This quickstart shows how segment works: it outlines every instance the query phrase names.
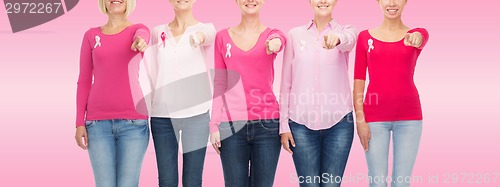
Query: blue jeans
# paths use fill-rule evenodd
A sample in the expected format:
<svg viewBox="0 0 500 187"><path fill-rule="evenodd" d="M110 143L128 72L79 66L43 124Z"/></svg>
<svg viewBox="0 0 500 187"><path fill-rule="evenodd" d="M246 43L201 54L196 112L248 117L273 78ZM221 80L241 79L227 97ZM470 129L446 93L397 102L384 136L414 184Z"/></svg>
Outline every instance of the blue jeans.
<svg viewBox="0 0 500 187"><path fill-rule="evenodd" d="M301 187L336 187L340 186L346 165L353 141L354 131L353 114L349 113L339 122L329 129L319 130L312 130L303 125L290 120L289 124L296 146L297 147L289 146L293 152L293 158L299 181Z"/></svg>
<svg viewBox="0 0 500 187"><path fill-rule="evenodd" d="M391 187L405 187L410 186L411 175L415 162L419 146L422 130L422 120L416 120L414 121L375 122L368 123L371 133L371 138L369 141L369 147L368 152L365 153L368 166L368 172L370 187L386 187L388 182L392 183ZM388 161L389 147L391 135L392 130L393 142L393 168L391 177L387 177L388 169Z"/></svg>
<svg viewBox="0 0 500 187"><path fill-rule="evenodd" d="M149 128L147 120L96 120L94 121L86 121L86 128L88 136L88 151L94 174L95 182L96 187L137 187L139 183L139 178L143 160L149 141Z"/></svg>
<svg viewBox="0 0 500 187"><path fill-rule="evenodd" d="M182 142L183 158L182 182L182 186L187 187L201 187L202 183L202 179L203 169L209 133L209 129L208 125L209 121L209 115L208 112L203 114L186 118L163 118L151 117L151 127L156 155L160 187L177 187L179 182L178 171L178 160L179 138Z"/></svg>
<svg viewBox="0 0 500 187"><path fill-rule="evenodd" d="M219 129L222 141L221 140L220 154L223 170L225 185L227 187L269 187L273 186L274 178L280 153L281 147L279 132L279 119L273 120L262 120L246 121L224 122L220 124Z"/></svg>

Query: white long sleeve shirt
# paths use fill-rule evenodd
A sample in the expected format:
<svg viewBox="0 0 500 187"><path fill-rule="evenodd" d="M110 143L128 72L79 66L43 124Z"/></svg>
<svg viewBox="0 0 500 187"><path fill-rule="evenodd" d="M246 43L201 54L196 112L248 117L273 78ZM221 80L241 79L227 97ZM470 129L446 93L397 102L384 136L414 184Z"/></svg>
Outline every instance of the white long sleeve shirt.
<svg viewBox="0 0 500 187"><path fill-rule="evenodd" d="M190 117L204 113L210 109L211 99L211 92L209 78L207 71L212 63L213 49L213 45L216 32L215 27L211 24L200 23L186 28L184 34L174 37L171 30L167 24L155 27L152 34L152 61L150 62L152 85L154 87L152 99L152 117L183 118ZM190 42L190 38L199 32L203 33L206 38L204 43L197 47L193 47Z"/></svg>

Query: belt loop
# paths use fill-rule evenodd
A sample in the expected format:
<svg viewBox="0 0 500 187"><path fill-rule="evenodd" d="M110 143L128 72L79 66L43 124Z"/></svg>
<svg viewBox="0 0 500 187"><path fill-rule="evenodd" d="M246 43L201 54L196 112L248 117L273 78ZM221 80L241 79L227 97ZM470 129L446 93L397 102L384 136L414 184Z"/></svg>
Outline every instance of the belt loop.
<svg viewBox="0 0 500 187"><path fill-rule="evenodd" d="M231 128L232 134L235 134L236 133L234 127L234 126L232 121L229 121L230 126Z"/></svg>

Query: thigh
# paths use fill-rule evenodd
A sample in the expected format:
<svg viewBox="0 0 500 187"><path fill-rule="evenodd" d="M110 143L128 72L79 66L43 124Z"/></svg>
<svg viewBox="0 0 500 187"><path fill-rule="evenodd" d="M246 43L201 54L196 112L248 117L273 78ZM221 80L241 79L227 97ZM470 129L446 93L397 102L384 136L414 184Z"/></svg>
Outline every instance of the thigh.
<svg viewBox="0 0 500 187"><path fill-rule="evenodd" d="M389 147L391 131L392 123L390 122L375 122L371 123L368 123L370 129L371 135L369 142L368 152L364 152L366 157L368 166L368 174L372 179L369 186L386 185L386 178L388 171L388 159Z"/></svg>
<svg viewBox="0 0 500 187"><path fill-rule="evenodd" d="M149 142L149 126L148 120L117 120L114 125L115 125L117 140L116 138L117 151L117 184L121 187L138 186L140 173L141 171L143 159Z"/></svg>
<svg viewBox="0 0 500 187"><path fill-rule="evenodd" d="M183 153L187 153L201 149L206 149L208 141L209 135L209 125L208 125L210 118L208 112L203 114L192 117L183 119L182 132L181 138L182 142Z"/></svg>
<svg viewBox="0 0 500 187"><path fill-rule="evenodd" d="M112 122L108 120L98 120L94 121L86 121L86 126L88 137L88 151L95 179L95 183L97 187L112 187L116 186L116 158L115 160L116 153L115 138L113 134L112 126Z"/></svg>
<svg viewBox="0 0 500 187"><path fill-rule="evenodd" d="M224 135L225 138L221 141L220 154L223 170L225 185L227 187L248 187L248 182L250 154L250 146L247 140L247 132L246 125L238 127L242 123L232 123L224 122L219 125L219 130L221 134L221 139ZM233 128L242 129L233 134Z"/></svg>
<svg viewBox="0 0 500 187"><path fill-rule="evenodd" d="M263 120L258 123L252 124L250 128L253 135L250 135L251 139L250 142L251 146L250 181L250 186L273 186L274 179L276 171L278 161L281 149L281 145L279 133L279 124L278 120Z"/></svg>
<svg viewBox="0 0 500 187"><path fill-rule="evenodd" d="M410 178L416 159L419 147L422 130L422 121L417 120L415 121L398 121L394 123L393 132L394 159L393 166L393 177L395 186L408 186L409 184Z"/></svg>
<svg viewBox="0 0 500 187"><path fill-rule="evenodd" d="M178 186L178 131L174 127L170 118L155 118L151 118L151 129L152 133L158 171L159 186Z"/></svg>
<svg viewBox="0 0 500 187"><path fill-rule="evenodd" d="M320 170L321 168L321 138L320 131L316 131L308 129L305 125L299 124L291 120L290 119L289 124L296 146L295 147L291 146L290 147L294 154L292 155L299 181L301 187L312 186L319 186L321 180L314 180L316 176L321 176Z"/></svg>
<svg viewBox="0 0 500 187"><path fill-rule="evenodd" d="M328 174L328 178L322 186L340 186L341 179L342 179L353 141L354 133L354 125L353 120L352 113L348 113L342 120L332 127L328 129L324 130L322 143L321 166L321 174Z"/></svg>
<svg viewBox="0 0 500 187"><path fill-rule="evenodd" d="M209 128L208 126L209 118L208 112L204 114L200 115L189 118L186 118L183 124L181 137L182 141L183 153L183 186L190 187L201 187L202 183L202 179L203 169L205 159L207 142L208 142Z"/></svg>

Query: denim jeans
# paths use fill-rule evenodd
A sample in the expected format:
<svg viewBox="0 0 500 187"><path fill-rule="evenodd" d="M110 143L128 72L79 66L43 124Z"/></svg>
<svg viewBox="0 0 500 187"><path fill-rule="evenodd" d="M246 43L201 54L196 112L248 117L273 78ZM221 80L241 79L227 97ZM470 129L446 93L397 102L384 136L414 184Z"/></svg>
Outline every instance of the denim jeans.
<svg viewBox="0 0 500 187"><path fill-rule="evenodd" d="M94 174L95 182L96 187L137 187L139 183L139 178L143 160L149 141L149 131L148 120L96 120L94 121L86 121L86 128L88 136L88 151Z"/></svg>
<svg viewBox="0 0 500 187"><path fill-rule="evenodd" d="M151 117L151 126L157 162L159 185L161 187L177 187L179 182L178 169L178 158L179 140L181 140L183 155L182 186L187 187L201 187L202 183L202 178L207 142L208 144L209 129L208 125L209 121L209 115L208 112L203 114L186 118L163 118Z"/></svg>
<svg viewBox="0 0 500 187"><path fill-rule="evenodd" d="M227 187L269 187L273 186L274 179L281 148L279 132L279 119L272 120L260 120L246 121L224 122L220 124L219 129L222 141L221 140L220 154L223 170L225 185Z"/></svg>
<svg viewBox="0 0 500 187"><path fill-rule="evenodd" d="M289 124L295 143L296 147L290 146L293 153L292 155L297 173L299 183L301 187L336 187L340 186L346 165L353 141L354 131L353 117L352 113L348 113L342 120L329 129L317 130L312 130L303 125L290 120Z"/></svg>
<svg viewBox="0 0 500 187"><path fill-rule="evenodd" d="M422 120L416 120L414 121L406 121L378 122L368 123L371 133L371 138L369 141L369 145L368 152L365 153L368 166L368 172L370 187L386 187L388 182L392 183L391 187L405 187L410 186L411 175L415 162L419 146L422 130ZM388 169L388 162L389 146L392 132L393 142L393 168L391 177L387 177Z"/></svg>

